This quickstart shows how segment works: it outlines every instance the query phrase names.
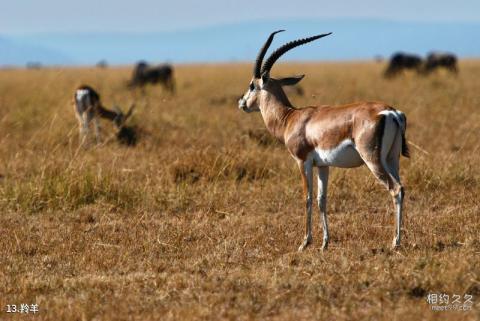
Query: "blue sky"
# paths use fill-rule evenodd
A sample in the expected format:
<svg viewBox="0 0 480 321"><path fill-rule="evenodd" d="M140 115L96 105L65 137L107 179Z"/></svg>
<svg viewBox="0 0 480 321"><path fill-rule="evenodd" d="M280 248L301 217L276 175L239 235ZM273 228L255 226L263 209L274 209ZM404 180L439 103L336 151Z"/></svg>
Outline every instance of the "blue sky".
<svg viewBox="0 0 480 321"><path fill-rule="evenodd" d="M333 31L333 35L329 38L286 55L284 60L347 60L370 59L375 56L387 57L399 50L424 55L431 50L450 51L462 57L480 57L480 43L475 41L480 33L480 0L447 1L443 0L354 0L344 1L328 0L262 0L258 1L208 0L201 1L181 0L16 0L3 2L0 7L0 66L24 65L32 61L50 65L91 65L103 59L113 64L131 64L142 59L155 63L167 61L174 63L235 61L251 61L256 55L258 48L272 30L287 29L285 33L278 35L275 44L313 34Z"/></svg>
<svg viewBox="0 0 480 321"><path fill-rule="evenodd" d="M61 0L18 0L14 1L2 1L0 13L0 33L6 35L45 32L128 32L169 31L263 19L332 18L376 18L401 21L433 21L480 22L480 0L451 1L437 0L368 0L330 1L313 0L295 1L263 0L259 1L207 0L203 1L181 0L137 0L133 1L117 0L83 0L79 1Z"/></svg>

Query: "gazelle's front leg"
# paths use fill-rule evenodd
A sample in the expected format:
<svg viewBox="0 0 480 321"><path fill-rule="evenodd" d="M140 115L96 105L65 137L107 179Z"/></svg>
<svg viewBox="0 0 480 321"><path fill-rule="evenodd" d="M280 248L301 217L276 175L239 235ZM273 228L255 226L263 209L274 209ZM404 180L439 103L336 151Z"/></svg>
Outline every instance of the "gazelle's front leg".
<svg viewBox="0 0 480 321"><path fill-rule="evenodd" d="M85 114L82 114L82 115L78 117L79 123L79 134L80 146L85 146L88 136L89 126L89 122Z"/></svg>
<svg viewBox="0 0 480 321"><path fill-rule="evenodd" d="M298 249L298 251L303 251L312 241L312 207L313 185L313 164L312 160L307 159L306 161L298 161L299 168L301 173L304 195L306 203L306 226L305 237L302 243Z"/></svg>
<svg viewBox="0 0 480 321"><path fill-rule="evenodd" d="M329 235L327 217L327 189L329 173L329 167L319 167L318 172L318 205L320 210L320 214L323 227L323 239L322 250L327 249L329 240Z"/></svg>

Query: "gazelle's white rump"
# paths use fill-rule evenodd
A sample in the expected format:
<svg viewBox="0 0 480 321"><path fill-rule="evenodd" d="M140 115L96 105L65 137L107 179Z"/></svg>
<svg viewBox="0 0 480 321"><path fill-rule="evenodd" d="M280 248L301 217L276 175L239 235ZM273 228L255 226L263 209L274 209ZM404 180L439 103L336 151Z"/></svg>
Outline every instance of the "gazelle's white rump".
<svg viewBox="0 0 480 321"><path fill-rule="evenodd" d="M387 116L391 116L400 127L401 131L405 131L406 124L405 123L405 115L401 111L395 110L385 110L378 113L379 114Z"/></svg>
<svg viewBox="0 0 480 321"><path fill-rule="evenodd" d="M361 166L364 163L359 154L355 148L354 144L351 139L344 139L339 145L334 148L330 149L321 149L319 148L315 149L311 152L311 156L316 166L331 166L345 168L349 168Z"/></svg>
<svg viewBox="0 0 480 321"><path fill-rule="evenodd" d="M77 101L81 101L82 100L84 96L88 95L89 91L85 89L78 89L76 92L76 99Z"/></svg>

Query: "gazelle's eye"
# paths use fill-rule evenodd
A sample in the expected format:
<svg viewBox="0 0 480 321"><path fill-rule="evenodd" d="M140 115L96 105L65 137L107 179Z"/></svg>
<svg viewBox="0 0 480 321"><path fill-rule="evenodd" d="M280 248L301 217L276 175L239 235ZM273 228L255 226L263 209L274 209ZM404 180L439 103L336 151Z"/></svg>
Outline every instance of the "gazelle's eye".
<svg viewBox="0 0 480 321"><path fill-rule="evenodd" d="M250 83L249 87L250 91L253 91L255 88L254 84L252 83Z"/></svg>

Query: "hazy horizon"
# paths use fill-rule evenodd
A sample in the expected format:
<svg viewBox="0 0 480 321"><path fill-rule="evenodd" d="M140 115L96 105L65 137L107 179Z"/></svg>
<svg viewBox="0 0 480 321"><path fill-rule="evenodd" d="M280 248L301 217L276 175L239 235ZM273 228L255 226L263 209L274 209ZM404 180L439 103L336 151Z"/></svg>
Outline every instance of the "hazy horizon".
<svg viewBox="0 0 480 321"><path fill-rule="evenodd" d="M231 0L212 0L203 2L199 7L197 2L186 0L164 3L153 0L121 1L105 0L101 2L90 0L72 3L61 0L48 0L41 2L31 0L3 3L0 15L0 65L23 65L31 60L46 65L90 65L104 59L111 64L130 64L142 59L153 62L194 63L249 61L255 57L258 48L273 29L288 29L285 33L277 36L274 45L297 38L332 31L332 36L309 46L309 50L299 49L285 56L283 60L360 60L369 59L379 55L385 57L396 51L408 51L423 55L432 50L451 51L462 57L480 57L480 44L472 40L477 38L480 31L480 2L471 0L452 3L439 3L433 0L418 1L406 0L396 4L379 0L347 1L340 3L324 3L313 0L306 0L301 3L267 0L249 5Z"/></svg>
<svg viewBox="0 0 480 321"><path fill-rule="evenodd" d="M305 0L300 3L289 1L267 0L251 4L230 0L209 0L201 3L191 0L179 0L168 2L152 0L123 1L113 0L84 0L80 2L72 2L61 0L45 0L41 2L33 0L21 0L2 4L0 15L0 28L3 34L15 35L35 32L131 32L149 32L174 31L220 25L231 23L244 23L249 21L279 19L357 19L384 19L392 21L415 22L480 22L480 2L473 0L467 0L452 2L439 2L434 0L391 2L376 0L329 2L313 0Z"/></svg>

